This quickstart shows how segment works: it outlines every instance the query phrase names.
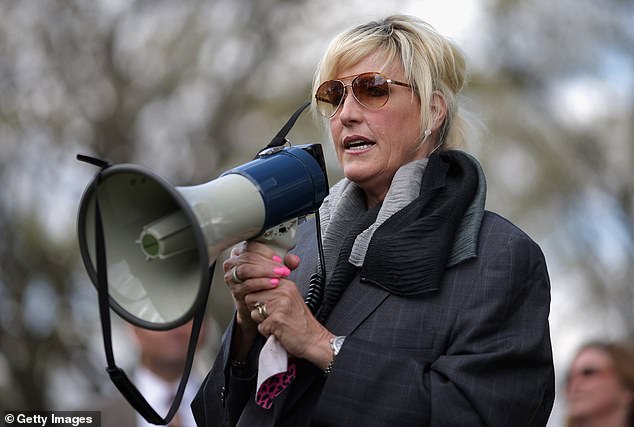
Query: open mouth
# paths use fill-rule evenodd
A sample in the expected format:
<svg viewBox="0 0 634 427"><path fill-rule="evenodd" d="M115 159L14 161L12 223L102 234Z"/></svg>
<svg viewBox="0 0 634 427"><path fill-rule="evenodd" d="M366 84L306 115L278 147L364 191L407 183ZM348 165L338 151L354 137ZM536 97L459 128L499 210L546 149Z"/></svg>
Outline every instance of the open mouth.
<svg viewBox="0 0 634 427"><path fill-rule="evenodd" d="M344 149L352 151L359 151L366 150L376 144L369 140L363 138L355 137L349 137L344 140Z"/></svg>

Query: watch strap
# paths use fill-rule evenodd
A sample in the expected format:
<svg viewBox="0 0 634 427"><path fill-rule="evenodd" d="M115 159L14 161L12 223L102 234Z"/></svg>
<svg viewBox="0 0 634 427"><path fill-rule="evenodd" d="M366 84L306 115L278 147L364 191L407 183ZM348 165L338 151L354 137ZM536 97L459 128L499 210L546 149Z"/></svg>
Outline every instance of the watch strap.
<svg viewBox="0 0 634 427"><path fill-rule="evenodd" d="M324 376L328 376L332 371L337 356L341 348L346 337L344 336L336 336L331 338L329 342L333 353L333 357L323 372Z"/></svg>

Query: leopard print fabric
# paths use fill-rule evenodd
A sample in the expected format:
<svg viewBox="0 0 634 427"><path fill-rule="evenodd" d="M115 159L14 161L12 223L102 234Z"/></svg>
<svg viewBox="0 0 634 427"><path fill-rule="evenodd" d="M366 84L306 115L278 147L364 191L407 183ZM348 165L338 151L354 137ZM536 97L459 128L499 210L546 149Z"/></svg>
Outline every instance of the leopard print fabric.
<svg viewBox="0 0 634 427"><path fill-rule="evenodd" d="M282 372L277 374L263 382L258 391L256 397L256 403L261 407L268 410L272 407L273 401L279 395L289 386L291 382L296 376L296 366L295 362L289 362L289 364L286 372Z"/></svg>

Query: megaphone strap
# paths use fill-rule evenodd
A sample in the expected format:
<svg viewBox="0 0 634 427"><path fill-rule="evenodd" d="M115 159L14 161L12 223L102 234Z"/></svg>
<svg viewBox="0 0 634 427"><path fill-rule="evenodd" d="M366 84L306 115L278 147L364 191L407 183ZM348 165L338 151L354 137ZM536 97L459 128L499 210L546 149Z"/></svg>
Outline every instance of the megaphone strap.
<svg viewBox="0 0 634 427"><path fill-rule="evenodd" d="M147 401L121 368L116 365L112 344L111 323L110 315L105 241L98 197L95 197L95 245L97 285L99 309L107 366L106 370L115 386L132 406L141 415L150 423L157 425L167 425L178 411L192 367L194 355L206 309L206 297L194 314L193 323L184 370L173 402L165 418L161 417ZM214 263L211 267L210 281L213 276Z"/></svg>
<svg viewBox="0 0 634 427"><path fill-rule="evenodd" d="M289 132L294 125L297 120L302 112L311 104L307 101L298 108L266 147L267 148L277 147L282 146L287 143L286 137Z"/></svg>
<svg viewBox="0 0 634 427"><path fill-rule="evenodd" d="M111 166L111 163L107 162L107 161L90 156L79 154L76 156L77 160L94 165L103 169L107 168Z"/></svg>

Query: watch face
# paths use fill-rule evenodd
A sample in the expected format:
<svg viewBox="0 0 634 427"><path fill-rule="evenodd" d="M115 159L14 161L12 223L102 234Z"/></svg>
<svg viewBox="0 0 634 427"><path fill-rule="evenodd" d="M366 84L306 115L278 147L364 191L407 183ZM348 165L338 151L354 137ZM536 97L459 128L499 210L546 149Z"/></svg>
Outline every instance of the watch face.
<svg viewBox="0 0 634 427"><path fill-rule="evenodd" d="M345 336L338 336L334 338L332 345L333 351L336 357L337 353L338 354L345 339Z"/></svg>

